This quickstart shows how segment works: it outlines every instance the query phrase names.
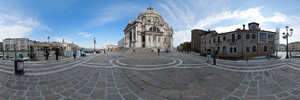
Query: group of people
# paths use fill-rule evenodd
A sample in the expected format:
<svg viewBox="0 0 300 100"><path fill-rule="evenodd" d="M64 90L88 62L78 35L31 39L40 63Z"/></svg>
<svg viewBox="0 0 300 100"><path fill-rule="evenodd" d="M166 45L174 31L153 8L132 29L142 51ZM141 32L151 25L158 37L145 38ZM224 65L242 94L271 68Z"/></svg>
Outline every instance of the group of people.
<svg viewBox="0 0 300 100"><path fill-rule="evenodd" d="M61 50L57 48L56 50L55 48L55 53L53 53L57 56L56 57L57 62L59 60L58 57L60 54ZM45 60L48 60L50 54L48 49L45 49L45 56L46 56ZM77 52L76 48L74 48L73 52L73 56L75 60L76 58ZM80 52L79 55L81 55ZM80 51L81 53L81 50Z"/></svg>
<svg viewBox="0 0 300 100"><path fill-rule="evenodd" d="M211 50L209 47L207 50L207 63L210 63L211 61L211 55L213 58L213 65L216 65L216 57L218 54L218 50L215 49L215 47L211 47Z"/></svg>

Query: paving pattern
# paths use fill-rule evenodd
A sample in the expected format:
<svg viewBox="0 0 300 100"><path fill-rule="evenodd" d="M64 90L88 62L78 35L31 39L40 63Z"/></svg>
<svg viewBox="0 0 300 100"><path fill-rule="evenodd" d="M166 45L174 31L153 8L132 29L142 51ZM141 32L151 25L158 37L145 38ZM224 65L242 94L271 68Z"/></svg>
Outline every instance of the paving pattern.
<svg viewBox="0 0 300 100"><path fill-rule="evenodd" d="M300 59L291 59L288 63L284 60L280 60L253 62L240 62L217 59L217 65L214 65L206 63L206 58L198 55L186 54L178 52L163 53L159 56L155 53L140 54L136 53L106 52L108 54L101 54L84 57L80 57L75 60L71 58L62 59L58 61L47 61L25 62L25 75L14 75L13 61L6 61L0 60L0 100L5 100L9 99L14 100L76 100L92 100L96 99L103 100L277 100L300 100Z"/></svg>

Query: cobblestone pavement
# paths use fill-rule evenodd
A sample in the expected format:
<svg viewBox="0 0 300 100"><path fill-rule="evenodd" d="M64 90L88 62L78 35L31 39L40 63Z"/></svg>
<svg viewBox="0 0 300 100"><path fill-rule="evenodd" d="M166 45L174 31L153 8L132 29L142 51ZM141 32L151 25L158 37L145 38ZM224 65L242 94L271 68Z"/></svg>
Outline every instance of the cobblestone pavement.
<svg viewBox="0 0 300 100"><path fill-rule="evenodd" d="M19 100L62 100L75 99L82 100L86 99L115 100L273 100L277 99L284 100L300 100L300 59L292 59L288 62L282 60L255 62L239 62L217 59L217 65L214 65L206 63L206 58L194 55L177 52L173 52L168 54L163 53L158 57L156 53L146 54L123 53L117 52L109 52L106 54L93 55L85 57L80 57L75 60L71 58L62 59L58 61L47 61L25 62L25 75L14 75L13 61L6 61L0 60L0 100L4 99Z"/></svg>

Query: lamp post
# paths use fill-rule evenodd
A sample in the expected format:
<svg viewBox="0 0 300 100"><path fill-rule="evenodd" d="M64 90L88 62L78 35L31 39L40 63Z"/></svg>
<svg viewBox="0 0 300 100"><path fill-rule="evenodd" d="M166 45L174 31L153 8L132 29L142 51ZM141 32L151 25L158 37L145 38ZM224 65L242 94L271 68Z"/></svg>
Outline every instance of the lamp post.
<svg viewBox="0 0 300 100"><path fill-rule="evenodd" d="M286 39L287 39L286 53L286 59L289 59L288 52L288 37L291 37L293 33L293 29L291 27L290 31L290 35L288 31L289 27L288 26L284 27L286 28L286 35L284 31L283 33L283 38Z"/></svg>
<svg viewBox="0 0 300 100"><path fill-rule="evenodd" d="M48 35L47 40L48 38L48 43L51 43L49 41L50 37Z"/></svg>
<svg viewBox="0 0 300 100"><path fill-rule="evenodd" d="M94 37L94 51L95 53L95 48L96 40Z"/></svg>

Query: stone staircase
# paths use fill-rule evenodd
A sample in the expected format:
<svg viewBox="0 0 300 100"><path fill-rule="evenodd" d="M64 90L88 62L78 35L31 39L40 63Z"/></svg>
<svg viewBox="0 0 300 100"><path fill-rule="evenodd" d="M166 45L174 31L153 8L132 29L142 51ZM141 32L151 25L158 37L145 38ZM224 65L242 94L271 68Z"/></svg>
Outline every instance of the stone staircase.
<svg viewBox="0 0 300 100"><path fill-rule="evenodd" d="M124 52L127 53L137 53L141 54L148 53L152 53L152 49L151 48L131 48L126 51ZM132 51L135 49L136 51L137 52ZM153 52L156 52L156 50L153 50Z"/></svg>

